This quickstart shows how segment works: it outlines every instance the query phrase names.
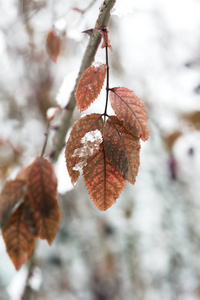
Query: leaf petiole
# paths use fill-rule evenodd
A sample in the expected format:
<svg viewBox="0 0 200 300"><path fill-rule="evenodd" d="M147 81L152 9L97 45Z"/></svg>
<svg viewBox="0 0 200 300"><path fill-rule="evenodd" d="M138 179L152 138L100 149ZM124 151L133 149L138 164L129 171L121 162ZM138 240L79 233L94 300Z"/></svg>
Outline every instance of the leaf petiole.
<svg viewBox="0 0 200 300"><path fill-rule="evenodd" d="M104 124L105 122L105 118L107 114L108 99L109 89L110 89L109 86L109 66L108 51L108 46L107 41L105 46L106 60L107 69L106 78L106 101L104 113ZM106 30L108 29L104 28L105 31L108 31Z"/></svg>

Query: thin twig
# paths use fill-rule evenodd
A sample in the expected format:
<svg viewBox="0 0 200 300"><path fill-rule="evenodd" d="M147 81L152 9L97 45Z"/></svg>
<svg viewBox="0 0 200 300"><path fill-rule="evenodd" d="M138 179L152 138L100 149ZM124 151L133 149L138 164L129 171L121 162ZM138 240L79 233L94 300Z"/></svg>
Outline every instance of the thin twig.
<svg viewBox="0 0 200 300"><path fill-rule="evenodd" d="M49 134L50 122L51 121L48 121L47 128L45 134L45 139L41 153L41 157L45 156L44 155L47 143Z"/></svg>
<svg viewBox="0 0 200 300"><path fill-rule="evenodd" d="M108 47L107 42L106 40L105 51L106 57L107 73L106 89L106 101L104 115L104 121L105 123L105 118L107 114L108 99L109 89L109 67L108 52ZM103 29L107 31L107 29L105 28Z"/></svg>

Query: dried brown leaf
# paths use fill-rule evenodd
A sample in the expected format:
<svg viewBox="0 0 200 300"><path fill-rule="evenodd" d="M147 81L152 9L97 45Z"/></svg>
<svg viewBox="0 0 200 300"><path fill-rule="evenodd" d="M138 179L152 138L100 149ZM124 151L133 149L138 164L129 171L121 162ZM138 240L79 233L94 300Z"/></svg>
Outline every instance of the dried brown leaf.
<svg viewBox="0 0 200 300"><path fill-rule="evenodd" d="M83 117L76 122L73 127L70 134L69 138L67 142L65 151L66 163L69 175L71 179L72 184L74 185L78 179L78 178L80 174L79 170L77 170L76 165L77 167L82 159L80 156L76 155L77 149L81 149L83 145L82 140L85 135L89 132L97 130L99 130L101 133L103 129L103 122L102 118L100 114L91 114L84 117Z"/></svg>
<svg viewBox="0 0 200 300"><path fill-rule="evenodd" d="M109 96L111 105L118 118L122 121L124 126L131 134L140 138L144 141L148 139L149 135L149 130L147 120L147 116L145 107L143 103L138 96L136 96L134 92L126 88L122 87L114 87L109 92Z"/></svg>
<svg viewBox="0 0 200 300"><path fill-rule="evenodd" d="M113 205L116 201L123 189L126 181L119 173L111 164L106 154L102 144L101 150L99 150L87 161L87 165L83 169L83 175L86 186L94 203L97 207L99 209L103 211L107 210L107 209Z"/></svg>
<svg viewBox="0 0 200 300"><path fill-rule="evenodd" d="M29 204L34 215L35 222L37 230L37 236L42 239L46 239L50 245L51 244L58 230L61 217L61 214L57 196L57 181L55 173L53 168L51 164L45 159L39 156L30 166L30 171L28 172L27 185L27 193L29 197Z"/></svg>
<svg viewBox="0 0 200 300"><path fill-rule="evenodd" d="M119 121L118 117L112 116L107 120L104 129L104 133L103 133L105 152L113 166L116 168L123 177L133 184L135 183L135 179L137 175L140 162L140 143L139 138L135 137L128 131L123 127L123 123Z"/></svg>
<svg viewBox="0 0 200 300"><path fill-rule="evenodd" d="M25 181L19 180L15 180L11 181L7 181L4 186L1 193L0 198L0 227L3 228L6 224L8 220L17 208L24 200L25 195L26 191L26 185Z"/></svg>
<svg viewBox="0 0 200 300"><path fill-rule="evenodd" d="M106 64L101 63L97 63L93 65L92 65L84 71L78 83L77 88L75 95L77 106L80 111L82 111L88 108L94 101L98 96L103 86L106 74L107 67Z"/></svg>
<svg viewBox="0 0 200 300"><path fill-rule="evenodd" d="M47 52L49 55L51 59L55 64L60 53L61 47L61 42L60 38L56 33L53 29L49 31L46 38L46 48Z"/></svg>
<svg viewBox="0 0 200 300"><path fill-rule="evenodd" d="M8 222L4 228L2 233L6 246L7 252L16 268L18 270L20 269L21 265L25 263L29 258L33 250L35 243L36 238L35 236L35 232L30 224L26 222L27 217L26 214L25 203L22 203L11 217Z"/></svg>

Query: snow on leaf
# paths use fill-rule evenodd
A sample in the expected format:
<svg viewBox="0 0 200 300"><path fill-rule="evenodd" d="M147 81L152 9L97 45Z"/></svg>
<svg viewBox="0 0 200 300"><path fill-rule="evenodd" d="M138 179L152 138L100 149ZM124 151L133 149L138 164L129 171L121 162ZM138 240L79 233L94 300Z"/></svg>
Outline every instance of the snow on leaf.
<svg viewBox="0 0 200 300"><path fill-rule="evenodd" d="M96 152L93 156L88 159L87 165L83 167L83 175L86 186L94 203L97 207L99 209L103 211L107 210L110 207L114 204L122 191L124 187L126 181L119 173L111 164L106 154L102 144L101 149Z"/></svg>
<svg viewBox="0 0 200 300"><path fill-rule="evenodd" d="M7 181L4 186L0 196L0 225L2 229L6 224L11 215L12 215L19 205L24 201L24 197L26 192L26 186L25 181L21 180L15 180L11 181Z"/></svg>
<svg viewBox="0 0 200 300"><path fill-rule="evenodd" d="M30 224L30 220L26 223L27 218L25 206L26 208L26 200L24 204L23 202L14 213L5 226L2 233L4 241L6 245L7 252L16 268L18 270L20 269L21 265L25 263L29 258L33 250L35 243L36 238L35 236L35 232Z"/></svg>
<svg viewBox="0 0 200 300"><path fill-rule="evenodd" d="M61 217L61 214L57 196L57 181L54 170L51 164L45 159L39 156L30 166L30 170L28 174L27 181L27 192L29 199L29 204L33 212L36 226L37 230L37 237L47 240L49 244L51 244L58 230Z"/></svg>
<svg viewBox="0 0 200 300"><path fill-rule="evenodd" d="M49 55L51 59L55 64L60 53L61 46L61 42L60 38L56 33L53 29L49 31L46 38L46 48L47 52Z"/></svg>
<svg viewBox="0 0 200 300"><path fill-rule="evenodd" d="M134 92L126 88L122 87L114 87L109 92L109 96L111 105L118 118L122 121L124 126L131 134L140 138L144 141L148 140L149 134L149 130L147 120L147 116L145 107L143 103L138 96L136 96Z"/></svg>
<svg viewBox="0 0 200 300"><path fill-rule="evenodd" d="M79 162L73 167L73 171L74 170L80 171L81 170L83 166L85 166L89 157L93 155L95 151L99 149L99 147L102 142L102 136L100 131L98 130L94 130L96 131L91 131L86 133L84 137L81 139L82 147L80 148L76 148L73 155L71 156L75 157L79 156Z"/></svg>
<svg viewBox="0 0 200 300"><path fill-rule="evenodd" d="M118 117L110 116L105 125L103 135L105 151L112 164L119 172L123 177L133 184L135 183L135 179L137 175L140 162L140 143L139 138L135 137L128 131L123 127L123 123L119 121Z"/></svg>
<svg viewBox="0 0 200 300"><path fill-rule="evenodd" d="M98 96L103 86L106 74L107 67L106 64L100 63L92 65L90 67L85 70L80 79L78 83L77 88L75 95L77 106L80 111L82 111L88 108L94 101Z"/></svg>
<svg viewBox="0 0 200 300"><path fill-rule="evenodd" d="M100 114L91 114L84 117L83 117L76 122L73 127L66 145L65 153L67 169L73 185L76 183L80 174L79 170L83 165L80 158L80 155L76 155L79 151L75 149L82 149L84 140L87 137L86 134L92 131L98 130L98 131L102 132L103 128L103 122L102 118Z"/></svg>

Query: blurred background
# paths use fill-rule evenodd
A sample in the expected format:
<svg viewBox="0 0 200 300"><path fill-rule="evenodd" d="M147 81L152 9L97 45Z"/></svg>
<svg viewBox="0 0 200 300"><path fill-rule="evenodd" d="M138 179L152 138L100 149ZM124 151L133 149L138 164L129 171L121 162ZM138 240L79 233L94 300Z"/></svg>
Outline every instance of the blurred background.
<svg viewBox="0 0 200 300"><path fill-rule="evenodd" d="M108 27L113 52L109 51L110 67L110 86L124 86L134 91L146 105L150 130L150 139L141 145L141 162L136 182L134 186L127 183L123 192L115 204L105 212L99 212L92 202L81 177L73 189L66 170L64 154L61 154L55 166L58 179L58 191L63 217L60 229L51 248L45 241L38 242L35 253L32 272L28 283L27 278L29 264L24 265L17 273L6 252L3 240L0 235L0 300L46 300L161 300L193 300L200 299L200 103L200 0L195 0L117 0ZM41 152L47 123L47 113L51 107L66 105L74 84L89 37L81 32L94 27L103 0L9 0L0 2L0 177L1 187L8 178L13 179L19 170L30 163ZM46 36L53 27L61 38L61 52L56 64L50 60L45 47ZM105 90L85 113L94 112L103 113L105 102ZM56 136L56 130L51 132L46 155L50 153L53 141ZM95 60L105 62L104 52L100 47ZM80 117L80 113L75 109L72 124ZM62 112L54 121L55 129L59 124ZM27 283L30 291L24 296Z"/></svg>

